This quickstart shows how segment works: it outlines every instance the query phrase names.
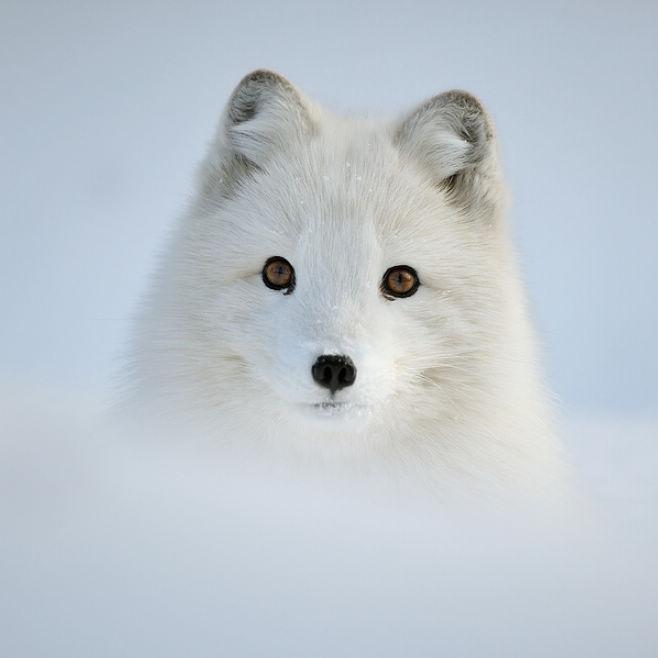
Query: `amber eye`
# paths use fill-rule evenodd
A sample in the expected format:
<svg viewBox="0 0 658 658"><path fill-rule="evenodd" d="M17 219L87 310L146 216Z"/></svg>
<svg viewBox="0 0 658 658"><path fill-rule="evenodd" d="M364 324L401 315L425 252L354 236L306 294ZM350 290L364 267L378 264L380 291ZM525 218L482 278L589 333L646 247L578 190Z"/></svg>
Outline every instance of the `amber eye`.
<svg viewBox="0 0 658 658"><path fill-rule="evenodd" d="M381 285L382 292L387 299L409 297L416 292L420 284L416 271L411 267L404 265L399 265L389 268L384 274Z"/></svg>
<svg viewBox="0 0 658 658"><path fill-rule="evenodd" d="M276 256L268 259L265 263L262 272L263 281L267 287L276 290L286 289L285 294L289 294L293 291L295 284L295 273L291 264L284 258Z"/></svg>

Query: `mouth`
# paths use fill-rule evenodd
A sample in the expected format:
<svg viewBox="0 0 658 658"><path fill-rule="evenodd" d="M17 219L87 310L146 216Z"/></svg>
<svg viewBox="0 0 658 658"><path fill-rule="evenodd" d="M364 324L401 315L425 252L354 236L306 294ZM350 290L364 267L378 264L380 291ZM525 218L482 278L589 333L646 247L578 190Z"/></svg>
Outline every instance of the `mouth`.
<svg viewBox="0 0 658 658"><path fill-rule="evenodd" d="M323 411L326 411L338 409L342 409L353 406L345 402L327 401L316 403L312 403L311 406L315 409Z"/></svg>
<svg viewBox="0 0 658 658"><path fill-rule="evenodd" d="M355 428L359 427L366 422L370 415L369 408L365 405L342 401L328 400L319 402L301 404L301 410L306 418L316 423L320 423L324 426L327 422L330 426L334 427L338 424L349 423L349 427Z"/></svg>

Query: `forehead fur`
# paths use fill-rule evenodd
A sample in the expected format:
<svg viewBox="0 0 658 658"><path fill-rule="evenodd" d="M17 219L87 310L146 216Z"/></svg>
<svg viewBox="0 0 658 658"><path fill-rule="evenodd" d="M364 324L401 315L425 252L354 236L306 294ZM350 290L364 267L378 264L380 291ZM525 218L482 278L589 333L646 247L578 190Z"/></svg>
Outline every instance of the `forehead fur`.
<svg viewBox="0 0 658 658"><path fill-rule="evenodd" d="M222 243L240 244L245 258L253 257L259 262L272 253L286 254L302 245L306 236L313 235L312 244L336 252L350 253L358 250L360 242L379 246L384 257L402 262L416 261L425 266L435 265L437 255L473 242L473 223L466 213L450 204L445 194L419 164L403 154L393 141L391 128L387 124L334 118L325 115L316 133L306 140L293 142L286 150L274 154L268 162L245 181L232 197L223 200L217 214L224 236L229 232L233 239Z"/></svg>

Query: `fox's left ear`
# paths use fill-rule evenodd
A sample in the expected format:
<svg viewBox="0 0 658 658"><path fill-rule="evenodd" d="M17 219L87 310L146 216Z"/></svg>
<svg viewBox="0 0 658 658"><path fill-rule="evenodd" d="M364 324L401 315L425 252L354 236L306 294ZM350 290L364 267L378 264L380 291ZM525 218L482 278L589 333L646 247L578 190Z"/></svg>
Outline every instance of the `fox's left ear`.
<svg viewBox="0 0 658 658"><path fill-rule="evenodd" d="M497 198L500 191L500 172L493 123L480 101L467 92L455 90L435 96L420 106L395 127L394 138L404 156L414 160L426 169L436 185L447 191L451 200L461 205L471 205Z"/></svg>

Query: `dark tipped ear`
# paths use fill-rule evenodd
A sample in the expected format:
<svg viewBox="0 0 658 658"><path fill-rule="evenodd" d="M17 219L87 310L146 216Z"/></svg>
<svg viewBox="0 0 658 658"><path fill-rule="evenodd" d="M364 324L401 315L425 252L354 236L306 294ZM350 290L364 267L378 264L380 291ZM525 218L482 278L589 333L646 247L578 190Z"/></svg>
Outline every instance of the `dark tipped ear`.
<svg viewBox="0 0 658 658"><path fill-rule="evenodd" d="M463 91L454 90L435 96L420 106L398 125L395 135L396 141L404 156L414 159L427 169L435 184L448 191L454 202L470 203L487 197L490 186L496 186L498 170L493 124L480 102L473 96Z"/></svg>
<svg viewBox="0 0 658 658"><path fill-rule="evenodd" d="M227 146L237 155L258 166L264 165L267 160L277 148L284 148L289 144L291 139L302 137L313 128L309 110L305 101L298 91L288 80L276 73L265 70L258 70L249 74L238 84L229 101L224 115L224 127Z"/></svg>

